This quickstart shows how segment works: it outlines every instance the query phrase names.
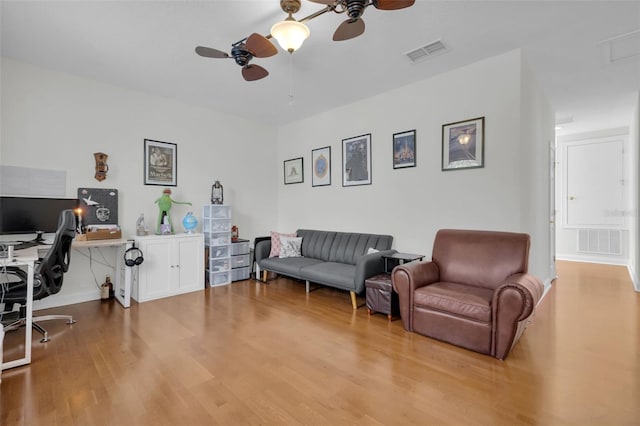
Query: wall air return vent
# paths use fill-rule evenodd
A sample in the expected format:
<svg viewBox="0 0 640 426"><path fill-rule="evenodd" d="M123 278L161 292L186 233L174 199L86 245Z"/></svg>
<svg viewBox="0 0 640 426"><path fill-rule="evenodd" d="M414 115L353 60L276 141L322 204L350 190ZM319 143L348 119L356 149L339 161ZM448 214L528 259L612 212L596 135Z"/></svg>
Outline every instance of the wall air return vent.
<svg viewBox="0 0 640 426"><path fill-rule="evenodd" d="M424 46L414 49L404 54L411 60L411 61L415 63L420 62L428 58L447 52L448 50L441 40L437 40Z"/></svg>
<svg viewBox="0 0 640 426"><path fill-rule="evenodd" d="M599 254L618 255L622 255L622 234L620 230L600 229L578 229L578 234L577 251L583 253Z"/></svg>

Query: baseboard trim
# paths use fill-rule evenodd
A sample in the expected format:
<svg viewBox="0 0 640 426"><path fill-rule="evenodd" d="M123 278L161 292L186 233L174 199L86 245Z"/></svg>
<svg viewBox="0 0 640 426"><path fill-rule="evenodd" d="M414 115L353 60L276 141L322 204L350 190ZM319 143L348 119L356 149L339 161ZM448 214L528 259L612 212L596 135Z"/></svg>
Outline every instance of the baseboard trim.
<svg viewBox="0 0 640 426"><path fill-rule="evenodd" d="M73 304L97 300L100 300L100 292L97 290L67 296L61 295L54 295L38 301L34 301L33 306L33 311L44 309L65 306Z"/></svg>
<svg viewBox="0 0 640 426"><path fill-rule="evenodd" d="M571 254L556 254L556 260L574 261L576 262L595 263L612 265L623 266L627 266L629 262L625 259L614 259L602 257L594 256L587 256Z"/></svg>
<svg viewBox="0 0 640 426"><path fill-rule="evenodd" d="M636 271L635 271L633 267L629 264L627 267L630 276L633 283L634 289L636 292L640 292L640 281Z"/></svg>

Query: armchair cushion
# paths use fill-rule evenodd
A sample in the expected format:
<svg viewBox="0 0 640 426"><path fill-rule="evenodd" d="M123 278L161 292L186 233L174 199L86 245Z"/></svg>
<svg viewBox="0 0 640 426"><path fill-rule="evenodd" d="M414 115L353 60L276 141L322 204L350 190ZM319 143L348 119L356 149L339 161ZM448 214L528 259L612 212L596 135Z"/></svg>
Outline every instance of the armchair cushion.
<svg viewBox="0 0 640 426"><path fill-rule="evenodd" d="M493 290L456 283L444 282L440 282L420 288L414 292L414 304L417 306L425 307L440 311L452 313L470 319L487 322L491 320L492 311L491 304L494 292Z"/></svg>

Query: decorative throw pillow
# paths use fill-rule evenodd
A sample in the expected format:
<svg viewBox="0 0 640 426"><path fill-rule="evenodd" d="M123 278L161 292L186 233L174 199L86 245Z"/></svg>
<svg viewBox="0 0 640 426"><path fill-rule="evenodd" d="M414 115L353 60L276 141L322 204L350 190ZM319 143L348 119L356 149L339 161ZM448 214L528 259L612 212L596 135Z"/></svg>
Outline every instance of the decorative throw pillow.
<svg viewBox="0 0 640 426"><path fill-rule="evenodd" d="M281 248L279 258L297 257L301 257L301 251L302 237L281 237Z"/></svg>
<svg viewBox="0 0 640 426"><path fill-rule="evenodd" d="M368 255L369 254L377 253L380 251L374 248L370 247L370 249L369 247L366 254Z"/></svg>
<svg viewBox="0 0 640 426"><path fill-rule="evenodd" d="M280 239L282 236L287 237L296 237L296 233L288 233L290 234L276 232L271 230L271 249L269 257L271 258L275 257L279 257L280 253L281 245L281 241Z"/></svg>

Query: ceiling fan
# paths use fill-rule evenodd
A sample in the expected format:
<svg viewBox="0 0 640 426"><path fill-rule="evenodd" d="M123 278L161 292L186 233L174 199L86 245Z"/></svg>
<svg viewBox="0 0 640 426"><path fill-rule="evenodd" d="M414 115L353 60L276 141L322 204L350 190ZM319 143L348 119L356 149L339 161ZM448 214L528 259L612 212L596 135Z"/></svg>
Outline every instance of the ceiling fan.
<svg viewBox="0 0 640 426"><path fill-rule="evenodd" d="M334 33L333 38L334 41L342 41L354 38L364 33L365 29L365 24L361 17L367 7L373 5L376 9L383 10L395 10L410 7L415 3L415 0L321 0L310 0L310 1L326 5L332 7L336 13L346 12L349 18L340 24Z"/></svg>
<svg viewBox="0 0 640 426"><path fill-rule="evenodd" d="M301 0L280 0L280 5L283 11L290 16L284 21L292 21L296 25L302 24L328 12L345 13L350 17L340 24L333 35L333 41L342 41L357 37L365 32L365 25L362 16L366 8L372 5L376 8L382 10L396 10L412 6L416 0L309 0L316 3L323 4L327 7L297 21L291 15L299 11L301 4ZM268 71L262 67L249 62L254 58L267 58L278 53L277 49L271 41L272 33L265 37L257 33L253 33L248 37L232 44L231 54L210 47L198 46L195 50L198 55L209 58L234 59L236 63L242 67L242 74L245 80L250 81L259 80L269 75ZM289 53L293 52L296 48L289 48ZM306 37L309 33L306 28Z"/></svg>
<svg viewBox="0 0 640 426"><path fill-rule="evenodd" d="M234 43L231 50L231 55L223 51L208 47L198 46L195 50L197 54L203 57L224 59L229 58L233 58L238 65L242 66L242 76L247 81L253 81L261 79L265 77L269 74L266 69L258 65L250 64L251 58L264 58L272 56L278 53L277 48L265 37L257 33L253 33L247 38Z"/></svg>

